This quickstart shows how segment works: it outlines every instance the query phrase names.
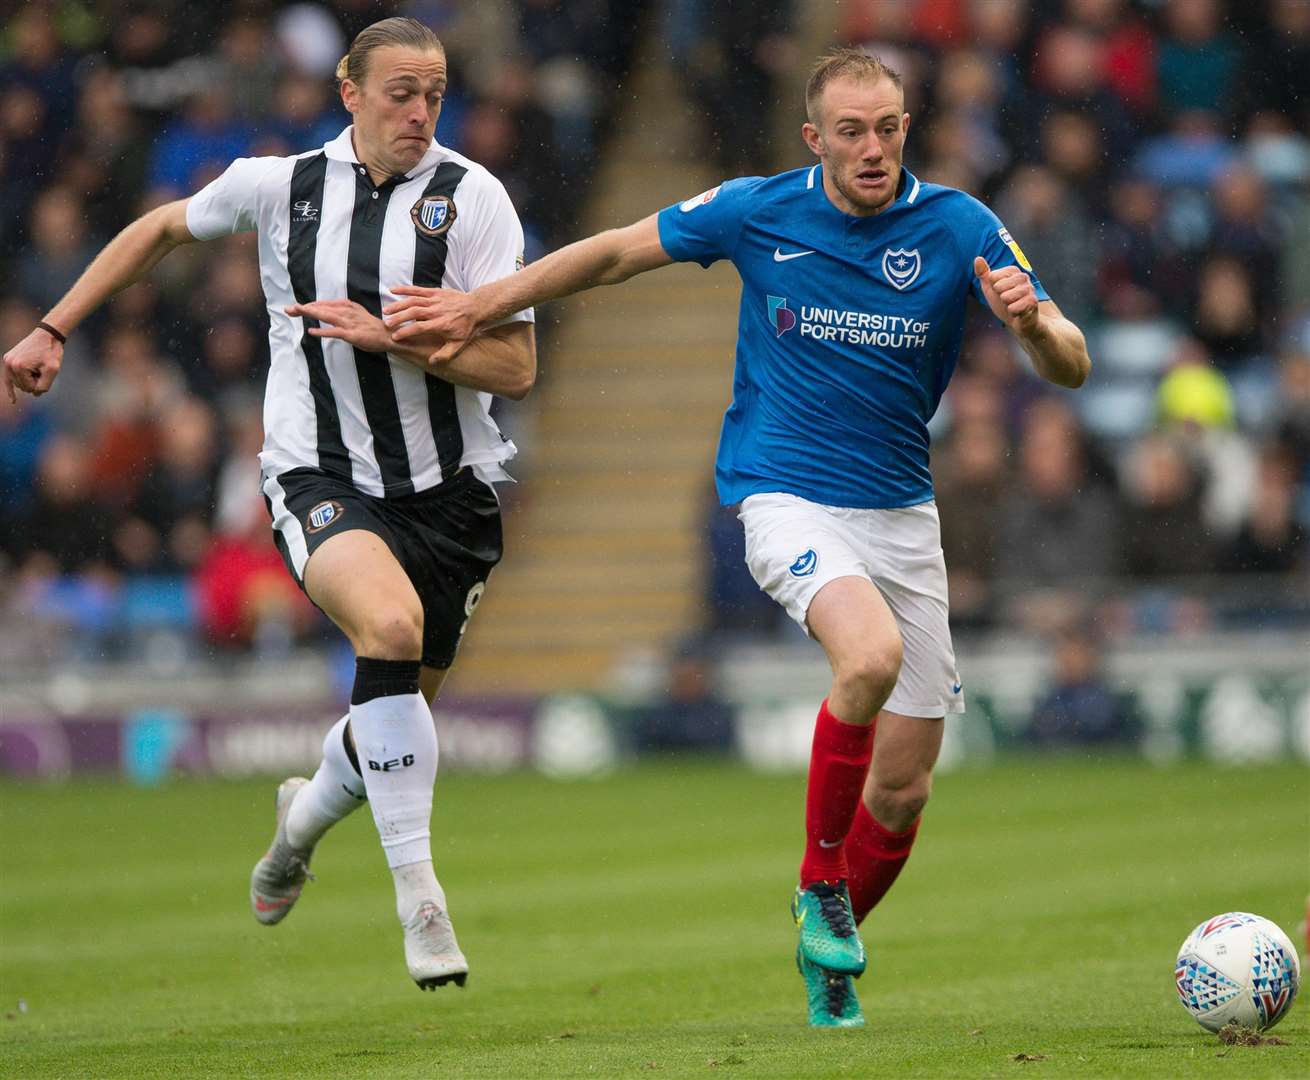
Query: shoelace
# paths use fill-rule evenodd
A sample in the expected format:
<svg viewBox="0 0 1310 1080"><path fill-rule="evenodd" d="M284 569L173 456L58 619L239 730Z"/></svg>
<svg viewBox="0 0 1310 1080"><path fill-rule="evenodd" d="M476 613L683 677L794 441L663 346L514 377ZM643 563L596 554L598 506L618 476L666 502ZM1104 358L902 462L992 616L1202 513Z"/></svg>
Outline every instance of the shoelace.
<svg viewBox="0 0 1310 1080"><path fill-rule="evenodd" d="M851 912L840 893L835 891L828 893L817 893L821 914L834 936L841 938L853 937L856 931Z"/></svg>
<svg viewBox="0 0 1310 1080"><path fill-rule="evenodd" d="M290 883L294 883L298 880L316 881L316 877L310 869L307 860L301 857L292 855L287 861L285 880Z"/></svg>
<svg viewBox="0 0 1310 1080"><path fill-rule="evenodd" d="M438 905L429 903L421 906L415 913L413 924L415 929L425 931L440 923L444 912Z"/></svg>
<svg viewBox="0 0 1310 1080"><path fill-rule="evenodd" d="M830 1014L836 1017L841 1017L846 1004L846 977L835 974L826 974L825 979L825 987L826 1005Z"/></svg>

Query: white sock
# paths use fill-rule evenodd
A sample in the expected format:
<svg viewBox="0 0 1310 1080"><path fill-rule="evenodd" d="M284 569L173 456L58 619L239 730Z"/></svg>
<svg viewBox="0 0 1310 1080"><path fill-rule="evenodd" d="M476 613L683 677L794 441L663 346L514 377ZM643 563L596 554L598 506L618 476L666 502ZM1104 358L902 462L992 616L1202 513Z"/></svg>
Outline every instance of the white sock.
<svg viewBox="0 0 1310 1080"><path fill-rule="evenodd" d="M317 843L330 827L350 814L367 800L364 782L349 761L344 744L344 732L350 716L344 716L332 726L324 740L322 762L310 782L300 789L287 812L286 823L287 840L294 849L307 850Z"/></svg>
<svg viewBox="0 0 1310 1080"><path fill-rule="evenodd" d="M392 868L396 895L397 917L403 922L410 918L421 903L434 899L444 911L445 907L445 894L435 876L432 860L422 861Z"/></svg>
<svg viewBox="0 0 1310 1080"><path fill-rule="evenodd" d="M392 871L427 862L431 874L430 822L438 758L438 747L431 710L420 693L406 693L375 697L350 707L350 725L370 805L387 861Z"/></svg>

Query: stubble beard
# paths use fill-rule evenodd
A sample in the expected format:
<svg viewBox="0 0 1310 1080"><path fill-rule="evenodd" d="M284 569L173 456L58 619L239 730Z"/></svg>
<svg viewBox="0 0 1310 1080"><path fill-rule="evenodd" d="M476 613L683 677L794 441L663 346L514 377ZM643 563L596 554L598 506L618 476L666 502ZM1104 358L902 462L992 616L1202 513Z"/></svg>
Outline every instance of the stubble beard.
<svg viewBox="0 0 1310 1080"><path fill-rule="evenodd" d="M848 186L843 179L836 179L835 183L838 189L848 201L852 205L867 211L878 212L883 210L890 206L895 197L896 188L899 181L899 170L895 182L892 183L890 191L886 197L875 203L868 201L867 197L858 196L854 184ZM858 166L850 172L853 180L860 170ZM887 169L890 179L891 170Z"/></svg>

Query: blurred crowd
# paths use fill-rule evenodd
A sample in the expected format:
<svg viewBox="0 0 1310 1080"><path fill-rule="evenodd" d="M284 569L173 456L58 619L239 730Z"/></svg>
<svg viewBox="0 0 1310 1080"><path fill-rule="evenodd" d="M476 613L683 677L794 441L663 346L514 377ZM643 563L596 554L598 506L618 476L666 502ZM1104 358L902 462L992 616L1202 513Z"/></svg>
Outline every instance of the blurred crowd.
<svg viewBox="0 0 1310 1080"><path fill-rule="evenodd" d="M1177 632L1306 615L1310 585L1310 2L1293 0L844 0L835 39L866 46L904 74L912 125L905 162L919 177L976 193L1004 219L1062 310L1087 330L1095 370L1086 388L1070 394L1040 383L991 317L976 309L959 370L933 424L934 458L954 618L963 631L1013 627L1056 636L1092 617L1098 641L1137 631ZM226 0L53 0L20 5L0 30L0 344L16 343L118 229L151 206L195 191L237 155L295 153L331 138L346 123L331 73L355 32L387 14L415 15L446 41L453 79L437 134L504 180L525 223L529 259L572 237L639 29L655 29L704 123L705 148L725 174L763 172L795 162L773 143L770 109L800 110L793 0L670 0L658 5L581 0ZM279 565L255 479L267 341L253 239L247 236L174 252L163 272L121 294L70 340L58 394L0 410L0 605L31 619L75 626L91 648L124 626L202 627L209 641L276 648L319 622ZM711 631L783 633L779 613L743 570L740 528L730 510L709 513Z"/></svg>
<svg viewBox="0 0 1310 1080"><path fill-rule="evenodd" d="M335 92L334 69L358 30L387 15L411 15L431 26L446 44L451 79L437 138L485 165L505 183L524 223L529 259L570 238L629 54L637 20L604 0L325 0L317 2L142 0L40 0L10 7L0 30L0 348L18 342L117 231L154 205L192 194L239 156L296 153L324 144L350 122ZM57 394L0 405L0 606L34 626L67 627L69 647L94 651L198 627L211 642L276 650L322 622L279 565L258 483L262 388L268 362L267 325L252 234L174 251L161 272L123 292L69 339ZM22 659L21 636L6 634L0 661ZM32 649L48 654L59 647L34 633Z"/></svg>
<svg viewBox="0 0 1310 1080"><path fill-rule="evenodd" d="M1303 0L1046 0L845 0L840 26L844 41L863 45L903 73L912 120L905 163L919 178L968 190L991 205L1023 248L1059 308L1087 331L1094 372L1084 389L1066 393L1038 381L1005 332L977 308L956 376L933 424L934 466L954 621L962 631L1004 628L1047 634L1057 643L1090 617L1101 640L1137 633L1310 622L1310 4ZM782 633L777 613L740 572L739 527L729 512L713 512L708 524L715 629Z"/></svg>

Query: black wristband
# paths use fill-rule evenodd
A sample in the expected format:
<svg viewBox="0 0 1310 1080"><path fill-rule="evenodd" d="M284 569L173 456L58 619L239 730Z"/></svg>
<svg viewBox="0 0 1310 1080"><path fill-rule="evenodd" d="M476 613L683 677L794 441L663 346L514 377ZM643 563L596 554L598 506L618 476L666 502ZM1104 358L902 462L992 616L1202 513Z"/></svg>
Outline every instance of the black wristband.
<svg viewBox="0 0 1310 1080"><path fill-rule="evenodd" d="M56 328L44 321L39 321L36 325L38 329L44 330L54 338L62 345L67 343L67 337Z"/></svg>

